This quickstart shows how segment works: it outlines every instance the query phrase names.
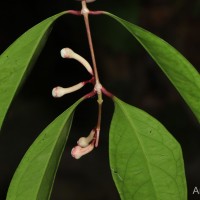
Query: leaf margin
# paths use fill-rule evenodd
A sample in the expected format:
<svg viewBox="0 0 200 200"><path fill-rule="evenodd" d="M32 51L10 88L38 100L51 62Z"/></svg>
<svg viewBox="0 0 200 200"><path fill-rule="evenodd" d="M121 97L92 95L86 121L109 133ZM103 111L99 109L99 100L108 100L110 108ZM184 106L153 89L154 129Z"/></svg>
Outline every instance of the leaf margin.
<svg viewBox="0 0 200 200"><path fill-rule="evenodd" d="M133 106L126 103L114 96L113 99L115 105L115 109L111 123L109 134L109 158L111 173L116 186L122 200L133 199L131 198L125 198L123 194L121 187L120 189L120 185L119 181L120 181L124 182L124 178L119 168L116 167L116 162L115 164L116 157L117 155L112 154L113 148L119 148L119 144L115 145L114 144L114 137L118 138L119 141L119 138L123 137L124 133L120 133L120 135L118 135L119 133L112 130L114 125L113 123L114 117L115 119L115 114L117 106L118 106L118 109L122 109L120 105L121 103L130 107L131 106L134 110L143 114L152 119L159 124L159 127L164 128L164 130L168 133L167 137L169 136L177 145L178 151L179 149L178 153L180 157L180 162L182 166L180 173L182 175L181 180L179 183L181 182L183 184L182 186L184 189L184 193L183 191L182 196L183 198L178 199L181 200L186 200L187 198L187 185L185 177L184 165L183 156L180 144L177 141L174 137L174 136L170 134L164 126L156 119L144 111L138 108ZM123 120L120 120L120 123L118 122L119 123L114 122L117 124L121 124L123 123ZM129 147L131 144L130 137L129 140ZM123 158L122 154L119 159ZM138 119L138 116L134 118ZM134 147L131 146L129 149ZM125 118L126 117L122 118L125 119ZM122 140L121 138L120 142ZM180 192L180 187L179 190Z"/></svg>
<svg viewBox="0 0 200 200"><path fill-rule="evenodd" d="M13 176L7 194L6 200L22 200L21 195L18 196L19 191L19 185L23 191L24 190L23 185L27 185L26 182L27 175L25 178L24 176L28 174L32 177L33 171L34 173L35 167L33 170L33 166L30 166L33 161L34 163L34 159L38 160L36 159L34 155L34 151L33 150L37 148L44 139L45 138L47 138L48 130L52 128L61 119L62 121L62 129L58 135L57 142L56 140L55 146L52 150L53 153L51 155L47 163L43 177L40 182L40 184L38 188L37 198L31 194L31 196L26 196L26 198L34 200L40 198L38 199L44 199L44 193L43 195L42 189L46 190L47 195L45 199L49 199L52 191L53 185L58 167L64 150L65 145L67 141L71 126L75 109L84 99L82 98L81 98L61 114L55 119L42 131L29 148L23 157ZM42 183L46 181L44 181L46 177L45 176L47 172L47 170L51 163L52 155L53 154L58 142L62 142L62 144L60 148L60 154L58 159L57 160L58 162L56 163L54 171L52 175L52 182L50 187L49 185L49 189L43 189L47 187L46 186L42 186ZM67 132L65 134L61 132L63 132L68 122L69 120L70 122L69 127ZM65 137L67 139L64 141L59 141L60 136L61 137ZM21 183L21 180L22 182L24 177L25 181L25 184ZM31 171L25 171L28 169L32 168L32 174ZM33 157L32 160L31 159L31 155ZM32 162L30 164L30 159ZM38 154L37 150L36 153ZM48 134L51 135L51 133ZM38 180L35 181L38 182ZM25 193L27 192L26 190ZM42 198L41 197L42 194Z"/></svg>
<svg viewBox="0 0 200 200"><path fill-rule="evenodd" d="M102 13L112 18L118 22L127 29L144 48L149 54L157 64L177 90L180 94L193 113L197 119L200 124L200 100L199 102L200 96L200 75L193 65L177 50L167 42L154 34L142 28L123 19L111 13L107 12ZM191 74L191 75L188 79L187 74L187 73L183 74L181 81L184 81L184 79L189 83L193 85L191 90L190 88L180 88L176 82L176 77L172 75L170 75L171 72L157 61L156 57L146 45L142 42L142 38L141 34L151 37L155 39L161 43L169 48L178 58L182 60L185 67ZM181 74L181 69L175 74L177 75ZM130 29L128 25L132 26ZM130 31L132 27L133 31ZM186 90L187 89L187 91L183 91Z"/></svg>
<svg viewBox="0 0 200 200"><path fill-rule="evenodd" d="M23 84L27 75L29 74L41 52L46 43L46 42L56 20L60 17L68 13L68 11L63 11L48 18L42 21L29 29L14 41L0 56L0 100L1 107L0 108L0 131L2 126L9 108L13 100L20 88ZM35 41L35 46L29 49L29 57L22 64L18 64L20 55L20 52L15 50L21 45L21 51L24 52L23 48L34 40L30 37L33 32L36 32L36 29L41 29L42 24L44 27L40 34L35 38L36 42ZM4 70L9 67L9 71ZM18 65L18 69L14 66ZM24 39L27 42L23 43ZM15 72L19 75L17 77ZM31 40L26 40L29 38Z"/></svg>

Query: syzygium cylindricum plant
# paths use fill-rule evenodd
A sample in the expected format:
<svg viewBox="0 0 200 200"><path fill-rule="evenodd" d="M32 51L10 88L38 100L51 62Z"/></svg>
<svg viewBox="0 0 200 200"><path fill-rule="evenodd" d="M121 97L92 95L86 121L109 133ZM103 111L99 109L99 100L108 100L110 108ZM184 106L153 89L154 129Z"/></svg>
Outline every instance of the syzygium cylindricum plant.
<svg viewBox="0 0 200 200"><path fill-rule="evenodd" d="M76 11L72 10L68 12L75 15L82 15L84 18L85 25L88 39L91 56L92 60L93 68L91 66L88 61L83 58L83 57L76 53L71 49L69 48L64 48L61 50L61 54L62 58L73 59L74 59L81 63L91 75L92 76L90 80L84 81L77 84L73 86L67 88L63 88L59 86L54 88L52 92L52 95L57 98L57 97L61 97L64 95L78 90L88 83L90 83L94 85L93 91L83 97L85 99L90 98L96 95L97 95L98 111L98 117L96 126L94 127L88 137L83 137L78 140L77 145L77 146L73 148L71 153L74 158L78 159L82 156L90 152L94 149L94 146L98 148L100 130L101 126L101 118L103 99L102 93L106 95L111 98L114 96L104 88L101 83L99 78L97 66L95 56L92 39L90 28L89 19L88 15L90 14L95 15L99 15L103 13L103 11L90 11L87 6L87 3L93 2L96 0L88 0L84 1L81 1L82 7L81 11Z"/></svg>
<svg viewBox="0 0 200 200"><path fill-rule="evenodd" d="M89 15L106 15L116 20L130 32L149 54L169 79L191 109L199 122L200 120L200 79L199 74L193 66L176 50L166 42L155 35L147 31L106 11L90 11L86 4L95 0L81 0L82 9L80 11L72 10L65 11L51 17L43 21L29 30L20 37L1 55L0 60L0 125L1 125L14 96L38 57L42 49L46 42L52 26L59 17L66 14L71 14L77 16L83 16L92 60L92 65L79 54L75 52L69 47L63 47L61 54L62 58L69 59L75 59L86 69L91 76L89 80L85 80L73 86L65 88L58 86L52 89L52 93L53 97L58 98L66 94L77 91L87 84L92 84L93 88L91 92L86 94L60 115L52 122L48 125L33 143L27 151L19 165L11 181L7 195L7 200L33 200L37 199L44 200L49 199L53 185L57 169L69 134L74 112L79 103L91 97L97 97L98 109L98 115L96 124L92 127L88 136L79 138L76 146L72 149L71 153L74 158L78 159L92 151L96 146L98 148L101 125L102 107L104 94L113 100L115 107L109 133L109 151L110 169L121 199L126 200L187 200L187 192L184 167L181 147L176 140L159 121L140 109L127 104L106 89L101 83L96 62L89 21Z"/></svg>
<svg viewBox="0 0 200 200"><path fill-rule="evenodd" d="M83 57L79 55L69 48L63 48L61 51L61 55L63 58L74 59L81 63L91 75L92 76L90 80L84 81L77 84L71 87L67 88L63 88L59 86L54 88L51 94L55 97L60 97L66 94L73 92L82 88L85 84L90 83L94 85L93 91L92 91L88 94L86 94L83 98L85 99L90 98L96 95L97 95L98 111L98 117L96 126L92 128L92 130L88 137L84 138L80 138L77 143L77 146L72 149L72 156L77 159L93 150L94 146L97 147L99 142L99 137L101 125L101 118L103 99L102 93L112 98L114 96L104 88L101 83L99 78L97 66L95 56L92 39L90 28L89 19L88 15L92 13L98 15L103 13L103 11L89 11L88 6L87 8L87 3L95 1L93 0L87 0L85 1L81 1L82 5L82 7L81 11L70 11L70 13L77 15L83 15L87 34L89 45L92 60L93 68L91 66L88 61L86 61Z"/></svg>

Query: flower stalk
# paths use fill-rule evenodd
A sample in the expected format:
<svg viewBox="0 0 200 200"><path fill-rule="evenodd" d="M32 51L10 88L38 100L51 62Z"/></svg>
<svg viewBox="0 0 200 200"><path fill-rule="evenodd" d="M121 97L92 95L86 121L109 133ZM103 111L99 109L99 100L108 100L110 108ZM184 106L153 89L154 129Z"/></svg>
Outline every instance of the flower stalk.
<svg viewBox="0 0 200 200"><path fill-rule="evenodd" d="M87 6L86 0L82 0L82 8L81 12L84 18L85 25L87 34L90 51L93 65L95 81L95 85L94 90L96 90L98 99L97 101L98 103L98 116L96 130L96 138L95 147L97 147L99 142L99 138L101 123L102 104L103 102L102 93L101 88L102 90L102 86L100 82L97 68L95 56L94 50L91 33L90 29L89 16L88 16L90 12Z"/></svg>
<svg viewBox="0 0 200 200"><path fill-rule="evenodd" d="M76 91L80 89L85 85L88 83L90 83L94 85L94 87L92 91L84 96L83 99L87 99L97 95L98 111L97 123L90 133L87 137L81 137L77 142L77 146L76 146L72 149L71 154L75 159L78 159L92 151L94 147L98 147L99 141L99 137L101 128L102 108L103 100L102 93L103 93L107 96L112 98L114 96L104 88L101 84L99 78L97 67L92 38L90 27L89 18L89 14L94 15L98 15L103 13L103 11L90 11L87 7L87 3L89 3L94 1L96 0L78 0L81 1L82 8L81 11L70 10L66 12L75 15L80 16L82 15L84 19L87 36L92 62L92 68L90 65L88 61L78 54L73 51L72 49L68 48L64 48L60 51L62 59L63 58L70 59L74 59L76 60L83 65L88 72L92 75L92 78L89 80L81 82L73 86L65 88L58 86L54 88L53 87L52 93L53 97L57 98L69 93Z"/></svg>

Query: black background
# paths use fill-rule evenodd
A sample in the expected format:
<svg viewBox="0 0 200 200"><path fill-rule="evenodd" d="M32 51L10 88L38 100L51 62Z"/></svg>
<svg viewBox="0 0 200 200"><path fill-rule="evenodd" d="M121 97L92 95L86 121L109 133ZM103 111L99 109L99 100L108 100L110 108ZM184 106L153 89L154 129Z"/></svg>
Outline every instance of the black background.
<svg viewBox="0 0 200 200"><path fill-rule="evenodd" d="M189 199L200 199L200 195L192 195L194 187L200 188L200 155L200 133L197 121L178 93L149 56L126 30L113 20L105 16L90 16L91 28L100 78L103 85L114 94L126 102L143 109L161 121L179 142L182 146L188 186L188 193ZM58 52L64 47L69 47L91 62L84 25L82 17L67 15L57 21L45 47L29 77L14 100L6 118L0 137L0 200L4 200L9 183L16 168L25 152L40 132L57 116L75 101L93 88L89 85L74 94L70 94L60 99L54 99L51 95L52 88L58 85L67 87L84 80L90 77L82 66L73 60L63 60ZM90 154L77 161L70 156L70 152L79 137L87 135L96 124L97 112L96 98L83 102L77 109L66 149L59 168L51 200L62 200L66 199L75 200L108 200L120 200L112 180L109 168L108 149L108 132L113 110L113 103L105 96L103 107L103 113L102 128L99 148ZM109 11L156 34L177 48L199 71L200 61L199 53L200 39L200 1L172 0L137 0L133 1L107 0L99 0L88 5L89 9ZM71 0L49 1L14 1L8 0L0 2L0 49L1 53L18 37L27 30L44 19L62 11L70 9L80 9L80 2Z"/></svg>

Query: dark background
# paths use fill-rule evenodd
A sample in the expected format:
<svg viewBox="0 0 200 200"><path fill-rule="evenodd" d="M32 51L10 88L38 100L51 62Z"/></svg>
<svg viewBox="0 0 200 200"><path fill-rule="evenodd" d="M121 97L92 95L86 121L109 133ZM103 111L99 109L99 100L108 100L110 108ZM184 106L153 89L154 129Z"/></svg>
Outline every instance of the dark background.
<svg viewBox="0 0 200 200"><path fill-rule="evenodd" d="M200 136L199 125L193 115L169 81L149 56L126 30L113 20L105 16L91 16L91 26L100 78L103 85L109 90L126 102L143 109L161 121L179 142L182 146L185 163L189 199L193 200L200 199L200 195L192 195L194 187L200 188L200 155ZM0 136L0 200L4 200L9 183L17 166L25 152L40 132L57 116L79 98L90 91L93 87L87 86L74 94L70 94L60 99L54 99L51 95L52 88L58 85L67 87L83 80L87 80L89 76L83 67L75 61L61 59L59 52L64 47L70 47L91 62L84 25L82 17L66 15L57 21L46 45L32 72L16 97L9 111ZM95 126L97 117L97 108L96 99L87 100L80 105L76 112L71 133L58 172L51 200L62 200L66 199L75 200L120 200L112 180L109 168L108 151L108 132L113 110L113 103L105 96L103 107L103 113L102 128L99 148L90 154L77 161L70 156L70 152L79 137L87 135L91 129ZM131 0L127 1L115 0L99 0L88 5L90 9L109 11L156 34L177 48L199 71L200 61L199 53L200 39L200 1L196 0ZM44 19L61 11L71 9L80 9L80 3L72 0L32 1L14 1L8 0L0 2L0 49L1 53L18 37L27 30Z"/></svg>

